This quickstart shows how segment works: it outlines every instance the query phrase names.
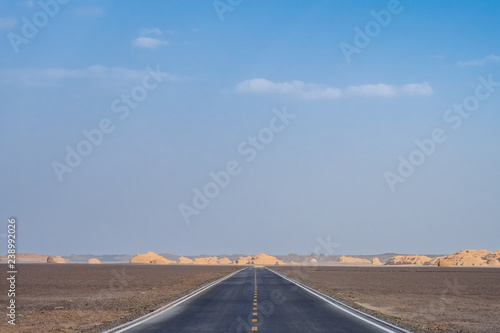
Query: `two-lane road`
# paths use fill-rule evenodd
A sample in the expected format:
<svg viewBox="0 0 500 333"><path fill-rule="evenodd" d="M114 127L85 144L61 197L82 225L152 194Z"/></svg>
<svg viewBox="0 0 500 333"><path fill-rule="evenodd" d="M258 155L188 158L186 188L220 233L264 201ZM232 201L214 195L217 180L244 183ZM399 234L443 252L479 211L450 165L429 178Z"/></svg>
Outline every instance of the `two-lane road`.
<svg viewBox="0 0 500 333"><path fill-rule="evenodd" d="M222 281L177 305L157 314L151 318L137 321L108 332L140 332L251 332L270 332L275 333L284 332L288 333L297 332L357 332L361 333L402 332L404 331L356 312L350 313L349 309L309 289L301 287L265 268L247 268Z"/></svg>

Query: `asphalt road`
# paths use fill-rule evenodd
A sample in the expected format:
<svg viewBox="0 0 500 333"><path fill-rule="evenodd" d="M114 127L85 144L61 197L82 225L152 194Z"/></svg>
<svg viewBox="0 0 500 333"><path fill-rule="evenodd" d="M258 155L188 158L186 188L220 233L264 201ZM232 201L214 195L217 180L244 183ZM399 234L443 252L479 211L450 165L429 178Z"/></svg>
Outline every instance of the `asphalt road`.
<svg viewBox="0 0 500 333"><path fill-rule="evenodd" d="M299 332L350 332L354 333L387 332L399 332L403 331L380 322L374 321L369 317L359 313L351 314L340 305L336 306L328 302L336 302L330 299L326 300L316 296L312 290L306 290L265 268L247 268L226 279L210 288L167 310L158 314L149 320L135 322L133 327L127 326L109 332L146 332L150 333L157 332L268 332L277 333L284 332L288 333Z"/></svg>

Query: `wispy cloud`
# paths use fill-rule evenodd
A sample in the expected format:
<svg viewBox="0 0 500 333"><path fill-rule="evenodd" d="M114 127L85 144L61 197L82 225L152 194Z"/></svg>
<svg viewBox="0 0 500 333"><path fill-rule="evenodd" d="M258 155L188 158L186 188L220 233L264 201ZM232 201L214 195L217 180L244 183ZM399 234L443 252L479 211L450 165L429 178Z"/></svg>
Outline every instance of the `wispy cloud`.
<svg viewBox="0 0 500 333"><path fill-rule="evenodd" d="M380 83L378 84L369 84L357 86L350 86L344 89L317 84L305 83L303 81L295 80L288 82L274 82L261 78L257 78L240 82L235 89L237 93L275 94L286 95L306 100L315 100L336 99L349 96L374 97L391 97L399 95L418 95L422 96L431 95L433 91L429 83L412 83L401 86L397 86Z"/></svg>
<svg viewBox="0 0 500 333"><path fill-rule="evenodd" d="M9 17L0 17L0 30L5 30L10 29L16 26L17 25L17 21L15 18Z"/></svg>
<svg viewBox="0 0 500 333"><path fill-rule="evenodd" d="M482 66L488 63L495 62L499 62L500 60L500 56L493 55L489 55L481 59L478 59L470 61L464 61L466 62L460 61L456 64L460 67L479 66Z"/></svg>
<svg viewBox="0 0 500 333"><path fill-rule="evenodd" d="M158 28L144 28L139 32L139 37L133 40L132 43L133 47L152 49L152 50L156 49L162 45L168 45L168 42L161 39L160 37L164 33Z"/></svg>
<svg viewBox="0 0 500 333"><path fill-rule="evenodd" d="M82 69L53 68L35 69L29 68L8 70L0 72L0 84L22 84L28 86L44 86L56 84L65 80L72 79L93 79L103 81L122 82L120 83L135 81L143 79L147 72L146 70L135 70L118 67L108 67L99 65L95 65ZM184 79L161 71L157 67L157 75L165 80L174 81L180 81Z"/></svg>
<svg viewBox="0 0 500 333"><path fill-rule="evenodd" d="M95 6L93 7L80 7L75 9L75 13L77 16L84 17L100 17L104 16L104 10L100 7Z"/></svg>
<svg viewBox="0 0 500 333"><path fill-rule="evenodd" d="M159 28L145 28L140 31L140 36L151 35L156 35L160 36L164 34L163 33Z"/></svg>
<svg viewBox="0 0 500 333"><path fill-rule="evenodd" d="M351 95L369 97L391 97L397 94L397 88L391 85L379 83L380 84L369 84L357 86L350 86L343 91L347 95Z"/></svg>
<svg viewBox="0 0 500 333"><path fill-rule="evenodd" d="M413 83L402 86L402 93L406 94L407 95L419 95L424 96L433 94L433 90L431 86L430 86L428 82L423 82L425 83Z"/></svg>

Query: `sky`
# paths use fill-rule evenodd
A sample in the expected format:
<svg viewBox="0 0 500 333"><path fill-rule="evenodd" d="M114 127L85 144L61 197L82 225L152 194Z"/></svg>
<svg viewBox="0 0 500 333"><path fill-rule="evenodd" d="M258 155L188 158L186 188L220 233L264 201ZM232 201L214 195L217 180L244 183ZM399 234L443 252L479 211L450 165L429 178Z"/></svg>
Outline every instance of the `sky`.
<svg viewBox="0 0 500 333"><path fill-rule="evenodd" d="M500 120L500 1L267 1L263 0L151 1L42 0L38 1L0 1L0 209L6 230L0 232L1 253L6 253L7 218L17 218L17 251L56 255L138 253L150 252L188 255L233 253L304 254L375 254L382 253L445 254L467 249L499 250L500 218L500 132L497 125Z"/></svg>

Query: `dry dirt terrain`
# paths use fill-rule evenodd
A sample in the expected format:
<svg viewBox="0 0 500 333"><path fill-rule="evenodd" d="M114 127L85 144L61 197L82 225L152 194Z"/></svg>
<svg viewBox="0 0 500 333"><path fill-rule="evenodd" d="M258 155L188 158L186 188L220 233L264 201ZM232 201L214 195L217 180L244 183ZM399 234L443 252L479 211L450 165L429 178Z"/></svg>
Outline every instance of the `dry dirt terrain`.
<svg viewBox="0 0 500 333"><path fill-rule="evenodd" d="M118 264L89 265L85 264L31 264L23 263L18 265L16 302L18 315L16 327L8 324L6 315L2 314L0 325L0 333L17 332L36 333L45 332L100 332L148 313L206 284L241 268L233 266L205 266ZM7 279L1 279L0 287L2 291L1 302L4 311L7 298ZM8 266L1 264L1 268L5 273Z"/></svg>
<svg viewBox="0 0 500 333"><path fill-rule="evenodd" d="M486 333L500 332L500 268L426 267L354 267L296 266L294 267L270 267L273 269L294 279L304 283L349 305L414 332L482 332Z"/></svg>
<svg viewBox="0 0 500 333"><path fill-rule="evenodd" d="M17 287L17 324L15 328L7 324L6 315L0 323L0 332L101 332L154 310L210 282L241 268L236 266L226 266L115 264L90 265L84 264L24 264L18 264ZM313 287L356 308L415 332L500 332L500 268L419 267L389 266L378 267L368 266L353 267L345 266L295 266L281 267L271 266L276 270ZM0 286L1 290L7 291L6 279L1 279ZM0 303L7 304L5 291ZM0 265L6 271L6 265Z"/></svg>

